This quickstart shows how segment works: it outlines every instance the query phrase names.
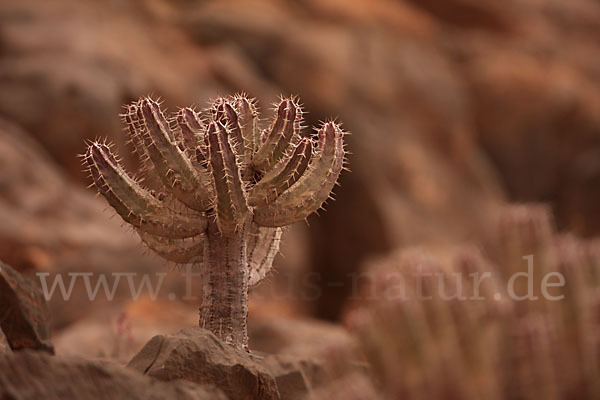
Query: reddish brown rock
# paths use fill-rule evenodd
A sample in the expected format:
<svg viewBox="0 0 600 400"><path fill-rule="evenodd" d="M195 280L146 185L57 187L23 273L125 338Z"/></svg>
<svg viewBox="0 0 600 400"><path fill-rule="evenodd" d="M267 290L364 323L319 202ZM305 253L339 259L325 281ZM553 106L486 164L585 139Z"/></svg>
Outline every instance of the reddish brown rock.
<svg viewBox="0 0 600 400"><path fill-rule="evenodd" d="M0 326L12 350L20 350L28 348L42 350L53 353L53 347L50 341L49 313L46 301L40 288L31 281L23 277L9 266L0 262L0 310L3 310L3 315L0 321Z"/></svg>
<svg viewBox="0 0 600 400"><path fill-rule="evenodd" d="M62 358L52 357L39 353L26 351L8 356L0 356L0 398L19 400L52 399L84 399L95 400L105 399L118 400L141 399L227 400L226 396L214 387L197 385L189 382L160 382L113 363L92 361L76 358Z"/></svg>
<svg viewBox="0 0 600 400"><path fill-rule="evenodd" d="M210 384L220 388L231 400L258 399L263 399L267 400L280 398L276 383L273 377L262 364L260 358L232 347L220 341L209 331L198 328L189 328L172 335L157 335L129 362L128 367L160 380L167 381L181 379L202 384Z"/></svg>

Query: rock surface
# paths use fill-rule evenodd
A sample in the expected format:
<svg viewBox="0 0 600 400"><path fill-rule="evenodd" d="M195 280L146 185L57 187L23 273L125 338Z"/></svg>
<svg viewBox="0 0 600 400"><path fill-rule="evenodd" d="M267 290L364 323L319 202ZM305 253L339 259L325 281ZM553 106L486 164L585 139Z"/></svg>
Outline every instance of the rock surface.
<svg viewBox="0 0 600 400"><path fill-rule="evenodd" d="M28 351L0 356L0 399L25 400L47 399L54 400L64 399L115 400L137 399L141 400L152 399L212 400L227 400L226 396L214 387L197 385L187 382L170 383L157 381L115 364L106 362L91 361L77 358L58 358Z"/></svg>
<svg viewBox="0 0 600 400"><path fill-rule="evenodd" d="M43 350L52 353L54 352L50 337L49 309L41 289L33 282L23 277L10 266L0 262L0 308L3 314L0 320L0 327L4 334L0 336L0 344L4 338L13 350L32 349Z"/></svg>
<svg viewBox="0 0 600 400"><path fill-rule="evenodd" d="M220 388L231 400L256 399L263 399L267 400L280 398L275 380L271 374L262 366L260 358L234 348L221 342L211 333L200 328L189 328L172 335L157 335L129 362L128 367L152 377L165 381L180 379L202 384L210 384Z"/></svg>

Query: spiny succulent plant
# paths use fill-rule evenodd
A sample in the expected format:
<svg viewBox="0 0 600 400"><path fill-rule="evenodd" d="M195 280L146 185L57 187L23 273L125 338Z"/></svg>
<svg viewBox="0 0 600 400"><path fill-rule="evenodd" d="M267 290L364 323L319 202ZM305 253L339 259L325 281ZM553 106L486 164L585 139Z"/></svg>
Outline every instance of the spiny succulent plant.
<svg viewBox="0 0 600 400"><path fill-rule="evenodd" d="M217 98L203 115L190 108L182 108L171 119L165 116L158 102L147 97L129 105L123 117L131 140L144 166L144 177L159 183L160 190L150 190L142 185L142 181L127 173L112 153L109 145L99 142L90 143L85 156L85 163L98 190L122 218L132 226L146 245L163 258L178 263L194 263L200 268L203 285L203 301L200 310L200 326L211 331L224 341L236 347L247 349L247 304L248 288L260 282L267 274L278 251L283 227L304 219L320 208L329 197L345 164L344 133L334 121L324 122L315 135L305 136L301 133L302 110L295 98L282 99L276 107L276 114L267 129L260 130L255 102L242 95L226 98Z"/></svg>
<svg viewBox="0 0 600 400"><path fill-rule="evenodd" d="M552 216L547 207L525 204L503 207L497 220L496 257L490 259L474 246L461 246L434 250L435 256L423 249L404 249L370 264L366 273L371 279L364 293L365 300L347 315L347 323L358 335L376 377L380 380L389 399L552 399L600 399L600 291L599 280L600 253L598 243L555 232ZM565 296L560 300L544 297L540 291L534 291L539 300L518 300L508 296L508 281L514 274L527 271L526 255L534 255L535 269L530 279L538 286L546 273L560 273L564 279L564 286L550 288L551 296ZM462 294L463 298L442 298L441 293ZM528 288L515 286L515 291L521 296ZM419 290L430 298L421 300L417 295ZM406 290L406 299L396 295ZM478 277L489 276L484 280L474 280ZM421 279L413 278L417 270Z"/></svg>

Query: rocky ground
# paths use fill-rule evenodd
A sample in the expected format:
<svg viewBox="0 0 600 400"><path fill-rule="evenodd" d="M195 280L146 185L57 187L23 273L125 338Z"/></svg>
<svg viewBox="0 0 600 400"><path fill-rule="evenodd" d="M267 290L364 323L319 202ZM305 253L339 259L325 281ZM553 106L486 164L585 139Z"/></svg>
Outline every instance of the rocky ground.
<svg viewBox="0 0 600 400"><path fill-rule="evenodd" d="M134 0L25 0L0 2L0 258L23 278L6 278L0 294L0 317L6 309L15 319L0 319L0 365L0 397L41 398L35 388L47 388L49 397L98 398L336 398L377 398L382 380L373 378L355 338L338 323L354 292L352 274L364 269L371 259L400 247L425 246L432 250L469 242L496 258L498 236L492 219L503 214L506 202L545 202L552 208L558 230L592 238L600 232L600 66L600 4L593 0L355 0L242 1ZM306 125L315 125L325 118L338 118L353 135L349 136L351 173L344 174L328 211L289 231L276 274L250 297L252 356L233 354L208 335L191 345L210 352L184 358L190 366L169 362L172 351L160 355L174 371L154 373L157 363L142 365L140 355L159 340L177 347L197 318L197 303L164 298L132 300L124 288L117 289L113 300L88 301L84 285L75 285L70 301L51 298L47 318L41 300L24 300L21 279L39 281L35 273L171 272L165 284L179 299L186 289L174 270L143 250L136 236L127 231L87 186L78 157L84 150L84 140L107 136L130 169L137 164L123 136L119 116L123 104L149 93L162 98L170 109L191 104L203 107L211 97L243 90L257 98L263 111L281 95L298 94L308 111ZM308 288L301 283L308 273L319 274ZM82 382L81 387L64 387L62 381ZM190 376L187 369L204 371L206 375ZM56 357L44 353L52 347Z"/></svg>

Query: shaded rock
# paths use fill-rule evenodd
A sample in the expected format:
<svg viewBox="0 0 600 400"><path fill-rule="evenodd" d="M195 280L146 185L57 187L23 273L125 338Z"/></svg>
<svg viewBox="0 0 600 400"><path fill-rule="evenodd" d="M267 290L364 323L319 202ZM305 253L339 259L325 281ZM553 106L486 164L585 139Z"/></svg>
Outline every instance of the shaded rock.
<svg viewBox="0 0 600 400"><path fill-rule="evenodd" d="M0 330L0 354L13 352L12 351L6 338L1 328Z"/></svg>
<svg viewBox="0 0 600 400"><path fill-rule="evenodd" d="M46 301L40 288L31 281L23 277L8 265L0 262L0 309L3 313L0 325L7 341L12 349L17 350L28 348L54 352L53 347L50 341L49 312Z"/></svg>
<svg viewBox="0 0 600 400"><path fill-rule="evenodd" d="M35 399L108 399L112 400L127 399L141 399L227 400L226 396L216 388L184 382L167 383L148 378L129 369L112 363L83 360L78 358L57 358L38 353L25 351L11 356L0 356L0 398L20 400Z"/></svg>
<svg viewBox="0 0 600 400"><path fill-rule="evenodd" d="M203 384L212 384L222 390L232 399L280 399L274 378L261 363L260 358L234 348L221 342L212 333L197 327L183 330L173 335L157 335L131 360L128 366L149 376L166 381L181 379Z"/></svg>

